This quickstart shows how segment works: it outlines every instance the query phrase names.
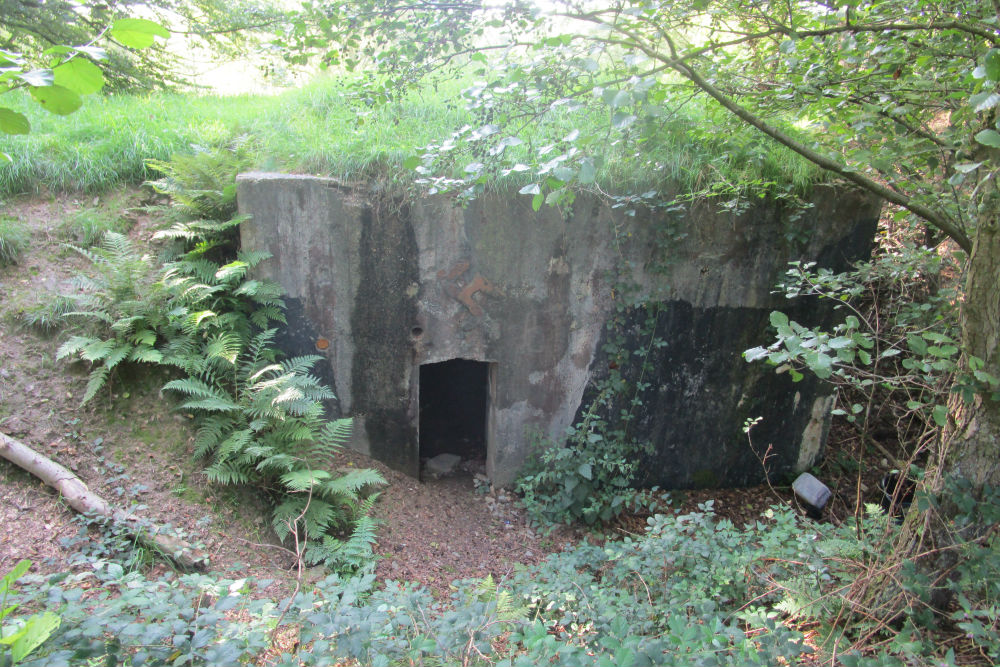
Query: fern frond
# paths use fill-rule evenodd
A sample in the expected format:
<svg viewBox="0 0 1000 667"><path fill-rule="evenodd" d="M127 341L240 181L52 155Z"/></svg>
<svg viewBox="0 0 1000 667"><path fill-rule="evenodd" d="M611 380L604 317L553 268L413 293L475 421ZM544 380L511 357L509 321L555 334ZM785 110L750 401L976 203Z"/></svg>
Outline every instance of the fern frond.
<svg viewBox="0 0 1000 667"><path fill-rule="evenodd" d="M136 324L145 320L144 315L133 315L120 318L115 321L111 324L111 329L114 331L124 335L128 335L134 331Z"/></svg>
<svg viewBox="0 0 1000 667"><path fill-rule="evenodd" d="M162 363L164 359L163 355L160 351L150 347L142 346L138 346L133 348L129 356L130 361L158 364Z"/></svg>
<svg viewBox="0 0 1000 667"><path fill-rule="evenodd" d="M214 279L222 283L231 284L243 278L247 273L250 267L245 261L236 260L225 265L218 269L214 275Z"/></svg>
<svg viewBox="0 0 1000 667"><path fill-rule="evenodd" d="M127 344L122 345L116 345L103 359L103 365L109 369L112 369L127 358L130 357L132 352L136 348Z"/></svg>
<svg viewBox="0 0 1000 667"><path fill-rule="evenodd" d="M79 353L86 347L96 341L97 339L91 337L79 336L73 336L58 348L55 359L60 360L68 356L71 356Z"/></svg>
<svg viewBox="0 0 1000 667"><path fill-rule="evenodd" d="M191 377L172 381L164 385L163 389L181 392L194 398L183 403L181 407L188 409L198 409L213 412L239 411L241 406L222 390L196 378Z"/></svg>
<svg viewBox="0 0 1000 667"><path fill-rule="evenodd" d="M376 530L379 523L372 518L366 516L360 518L356 523L352 532L348 539L342 540L332 536L325 536L321 545L311 544L305 554L306 561L311 564L324 563L326 567L336 572L345 573L351 573L371 563L374 559L372 547L376 541Z"/></svg>
<svg viewBox="0 0 1000 667"><path fill-rule="evenodd" d="M209 412L232 412L239 411L241 406L225 397L211 397L209 398L195 399L184 402L180 407L191 410L203 410Z"/></svg>
<svg viewBox="0 0 1000 667"><path fill-rule="evenodd" d="M117 346L117 342L112 339L107 340L95 340L83 347L79 354L82 359L93 362L101 360L110 356Z"/></svg>
<svg viewBox="0 0 1000 667"><path fill-rule="evenodd" d="M90 374L83 399L81 401L80 406L87 404L98 392L105 384L110 372L110 368L103 366L98 366Z"/></svg>
<svg viewBox="0 0 1000 667"><path fill-rule="evenodd" d="M255 467L258 472L272 476L286 473L299 467L302 463L298 457L283 453L274 453L274 448L266 447L248 449L248 453L256 455L261 455L262 457Z"/></svg>
<svg viewBox="0 0 1000 667"><path fill-rule="evenodd" d="M204 457L217 450L218 446L238 424L230 415L210 415L202 420L195 437L193 455L198 458Z"/></svg>
<svg viewBox="0 0 1000 667"><path fill-rule="evenodd" d="M272 328L261 332L251 338L245 347L240 367L241 374L247 377L258 371L262 363L266 364L272 362L274 358L274 350L269 347L276 333L276 329Z"/></svg>
<svg viewBox="0 0 1000 667"><path fill-rule="evenodd" d="M329 454L349 443L353 430L354 423L351 417L337 419L327 422L323 429L320 441L323 447L327 448Z"/></svg>
<svg viewBox="0 0 1000 667"><path fill-rule="evenodd" d="M384 477L375 470L365 468L353 470L339 477L330 480L322 484L320 488L325 497L339 497L348 499L356 504L361 491L373 487L382 486L387 483Z"/></svg>
<svg viewBox="0 0 1000 667"><path fill-rule="evenodd" d="M290 534L290 528L303 532L308 539L317 541L337 515L336 508L323 500L303 494L297 494L288 498L277 507L272 516L272 525L279 538L283 540Z"/></svg>
<svg viewBox="0 0 1000 667"><path fill-rule="evenodd" d="M300 492L308 490L330 478L330 473L326 471L304 468L291 471L281 476L280 480L283 485L293 492Z"/></svg>
<svg viewBox="0 0 1000 667"><path fill-rule="evenodd" d="M214 483L226 485L237 484L244 484L249 482L250 478L244 467L232 461L217 461L206 469L205 473L207 478Z"/></svg>
<svg viewBox="0 0 1000 667"><path fill-rule="evenodd" d="M263 250L244 250L237 253L237 258L244 263L250 268L252 268L261 262L266 260L272 257L272 254Z"/></svg>
<svg viewBox="0 0 1000 667"><path fill-rule="evenodd" d="M208 398L221 397L223 394L219 389L197 378L186 378L171 381L165 384L163 389L177 391L190 396Z"/></svg>
<svg viewBox="0 0 1000 667"><path fill-rule="evenodd" d="M204 353L207 358L222 359L234 366L242 348L242 341L237 333L230 332L221 332L212 336L205 348Z"/></svg>
<svg viewBox="0 0 1000 667"><path fill-rule="evenodd" d="M324 357L317 355L302 355L304 356L293 357L280 362L285 373L300 375L307 375L316 363L325 360Z"/></svg>
<svg viewBox="0 0 1000 667"><path fill-rule="evenodd" d="M231 432L226 439L219 444L216 450L216 457L220 459L226 459L244 454L248 444L253 440L254 434L250 429L242 428Z"/></svg>
<svg viewBox="0 0 1000 667"><path fill-rule="evenodd" d="M133 344L133 345L151 347L155 345L157 337L155 332L149 329L140 329L127 339Z"/></svg>
<svg viewBox="0 0 1000 667"><path fill-rule="evenodd" d="M255 372L246 379L250 382L253 383L259 380L265 374L283 370L281 364L270 364L263 367Z"/></svg>
<svg viewBox="0 0 1000 667"><path fill-rule="evenodd" d="M265 305L254 310L250 315L250 319L253 324L259 328L263 328L267 326L272 322L277 322L287 324L287 321L281 308L273 305Z"/></svg>
<svg viewBox="0 0 1000 667"><path fill-rule="evenodd" d="M271 400L271 405L276 406L283 405L287 408L294 406L295 403L300 401L305 397L301 389L295 386L286 386L280 393Z"/></svg>

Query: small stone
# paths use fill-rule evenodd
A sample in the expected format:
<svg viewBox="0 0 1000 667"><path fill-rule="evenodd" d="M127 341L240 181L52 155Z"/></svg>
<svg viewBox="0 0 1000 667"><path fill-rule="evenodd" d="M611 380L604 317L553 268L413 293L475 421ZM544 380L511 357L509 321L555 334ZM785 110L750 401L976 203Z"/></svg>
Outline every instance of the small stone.
<svg viewBox="0 0 1000 667"><path fill-rule="evenodd" d="M434 478L444 477L452 473L461 461L461 457L457 455L448 453L442 453L430 459L426 462L424 470L430 476Z"/></svg>

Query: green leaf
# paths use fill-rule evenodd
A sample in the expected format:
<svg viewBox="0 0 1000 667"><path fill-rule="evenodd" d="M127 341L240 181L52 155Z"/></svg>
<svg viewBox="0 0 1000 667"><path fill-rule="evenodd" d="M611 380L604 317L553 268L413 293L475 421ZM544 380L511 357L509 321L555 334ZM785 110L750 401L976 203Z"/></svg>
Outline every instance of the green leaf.
<svg viewBox="0 0 1000 667"><path fill-rule="evenodd" d="M772 326L776 328L787 326L789 321L787 315L779 311L772 311L769 318Z"/></svg>
<svg viewBox="0 0 1000 667"><path fill-rule="evenodd" d="M519 191L519 194L527 194L536 195L540 194L541 190L539 184L535 183L531 183L522 187Z"/></svg>
<svg viewBox="0 0 1000 667"><path fill-rule="evenodd" d="M30 131L30 123L25 115L0 106L0 131L9 134L28 134Z"/></svg>
<svg viewBox="0 0 1000 667"><path fill-rule="evenodd" d="M927 354L928 346L927 342L921 337L914 335L909 335L907 338L907 343L910 350L916 354L922 356Z"/></svg>
<svg viewBox="0 0 1000 667"><path fill-rule="evenodd" d="M970 104L977 113L991 109L1000 103L1000 94L989 91L984 91L984 92L974 95L970 99Z"/></svg>
<svg viewBox="0 0 1000 667"><path fill-rule="evenodd" d="M1000 148L1000 133L992 129L988 129L978 132L975 136L975 140L980 144L995 148Z"/></svg>
<svg viewBox="0 0 1000 667"><path fill-rule="evenodd" d="M40 105L48 111L60 115L67 115L74 112L82 106L82 100L78 94L71 90L60 85L52 85L41 87L30 87L30 93Z"/></svg>
<svg viewBox="0 0 1000 667"><path fill-rule="evenodd" d="M596 168L593 161L588 158L581 161L578 177L579 184L589 184L594 182L596 177Z"/></svg>
<svg viewBox="0 0 1000 667"><path fill-rule="evenodd" d="M169 32L156 22L145 19L126 18L115 21L111 29L111 36L125 46L139 49L151 46L154 42L156 35L165 39L170 37Z"/></svg>
<svg viewBox="0 0 1000 667"><path fill-rule="evenodd" d="M947 406L938 404L940 405L935 405L932 411L932 416L936 425L943 428L947 422Z"/></svg>
<svg viewBox="0 0 1000 667"><path fill-rule="evenodd" d="M532 210L536 212L540 210L541 207L545 200L545 197L540 192L534 196L532 200Z"/></svg>
<svg viewBox="0 0 1000 667"><path fill-rule="evenodd" d="M81 95L96 93L102 89L105 83L103 74L97 66L82 57L78 57L69 60L53 70L55 84L73 91Z"/></svg>
<svg viewBox="0 0 1000 667"><path fill-rule="evenodd" d="M30 569L33 562L27 559L21 559L0 581L0 595L6 594L11 584L18 579Z"/></svg>
<svg viewBox="0 0 1000 667"><path fill-rule="evenodd" d="M975 163L963 163L955 164L954 167L955 171L960 173L965 174L969 173L979 168L984 162L977 162Z"/></svg>
<svg viewBox="0 0 1000 667"><path fill-rule="evenodd" d="M422 162L421 158L417 156L410 156L403 161L402 165L403 169L412 170L419 166Z"/></svg>
<svg viewBox="0 0 1000 667"><path fill-rule="evenodd" d="M578 473L583 477L588 480L592 480L592 467L590 463L582 463L578 468Z"/></svg>
<svg viewBox="0 0 1000 667"><path fill-rule="evenodd" d="M1000 82L1000 49L993 48L988 51L984 61L984 67L987 77L992 80Z"/></svg>
<svg viewBox="0 0 1000 667"><path fill-rule="evenodd" d="M853 338L840 336L841 337L836 337L830 340L828 344L830 348L836 350L840 349L845 348L854 344Z"/></svg>
<svg viewBox="0 0 1000 667"><path fill-rule="evenodd" d="M21 661L45 641L61 623L60 617L51 612L44 612L27 618L23 631L11 647L11 657L14 664Z"/></svg>

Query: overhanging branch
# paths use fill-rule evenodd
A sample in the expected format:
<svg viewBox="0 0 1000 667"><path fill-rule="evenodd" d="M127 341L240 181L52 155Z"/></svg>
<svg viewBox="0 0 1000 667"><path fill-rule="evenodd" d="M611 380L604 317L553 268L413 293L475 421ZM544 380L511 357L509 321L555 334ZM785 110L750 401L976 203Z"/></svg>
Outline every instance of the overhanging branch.
<svg viewBox="0 0 1000 667"><path fill-rule="evenodd" d="M737 103L705 79L693 68L681 59L671 59L670 66L740 119L821 168L836 174L860 187L908 210L949 236L966 252L971 252L972 242L966 233L939 212L912 200L912 198L892 190L854 170L806 146L780 130L770 125Z"/></svg>

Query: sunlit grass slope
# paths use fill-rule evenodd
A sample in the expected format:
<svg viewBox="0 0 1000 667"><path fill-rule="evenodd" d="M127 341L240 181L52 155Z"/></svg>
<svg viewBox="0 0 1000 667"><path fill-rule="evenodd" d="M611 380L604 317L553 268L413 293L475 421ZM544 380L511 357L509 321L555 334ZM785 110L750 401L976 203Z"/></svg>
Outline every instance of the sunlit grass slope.
<svg viewBox="0 0 1000 667"><path fill-rule="evenodd" d="M410 93L402 102L372 105L336 81L321 79L310 85L275 96L220 96L165 93L143 96L90 96L81 110L67 117L51 116L23 98L8 94L1 102L30 116L32 133L21 136L0 135L0 150L11 156L13 162L0 166L0 196L48 190L98 192L122 183L138 183L150 177L145 160L161 159L202 146L219 146L241 136L254 146L258 168L356 179L376 175L411 179L414 173L401 166L407 158L422 155L424 147L446 141L457 129L480 122L466 109L460 93L466 82L454 81ZM670 183L699 190L715 183L770 184L803 191L817 176L817 172L789 152L775 147L758 135L733 123L725 114L688 104L683 113L661 121L640 141L637 132L606 131L600 138L598 181L605 190L623 192ZM520 135L526 143L508 150L507 157L537 152L575 130L604 133L609 120L598 108L579 113L549 114L543 122L529 123ZM465 165L481 159L472 148L461 146L447 154L445 169L460 175ZM519 171L495 183L512 185L532 181L534 173Z"/></svg>

